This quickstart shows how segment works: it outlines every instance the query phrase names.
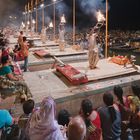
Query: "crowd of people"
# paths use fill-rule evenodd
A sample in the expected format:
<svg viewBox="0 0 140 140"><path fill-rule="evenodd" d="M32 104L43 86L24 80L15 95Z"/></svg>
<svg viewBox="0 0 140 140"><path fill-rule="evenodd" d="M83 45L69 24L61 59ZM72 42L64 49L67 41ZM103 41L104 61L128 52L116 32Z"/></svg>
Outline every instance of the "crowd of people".
<svg viewBox="0 0 140 140"><path fill-rule="evenodd" d="M15 66L17 58L17 54L18 54L22 55L24 62L24 64L22 68L25 73L27 71L28 61L28 45L26 39L27 38L23 36L23 32L20 32L20 34L18 38L18 48L16 48L12 51L15 52L11 54L9 50L12 48L9 48L7 44L8 44L7 37L5 40L5 36L2 31L0 34L0 44L1 48L0 59L1 60L0 63L0 84L1 96L2 98L6 98L8 96L15 94L17 95L17 101L20 100L25 100L32 97L31 93L28 87L24 81L24 80L20 72L19 73L19 75L17 74L15 74ZM19 71L20 71L20 67L19 66Z"/></svg>
<svg viewBox="0 0 140 140"><path fill-rule="evenodd" d="M79 113L75 116L72 115L65 109L60 110L56 115L57 109L56 111L56 106L55 102L52 97L47 97L43 99L40 105L36 107L34 100L30 99L24 102L23 103L23 113L20 117L16 118L12 117L12 115L6 110L0 110L0 120L1 138L10 138L5 140L139 140L140 136L140 94L139 89L140 91L140 86L136 85L132 85L132 90L134 94L125 96L123 93L122 87L118 86L114 86L114 97L111 92L107 92L103 94L103 98L104 106L95 109L93 104L91 100L87 99L82 100L81 105L79 108ZM6 131L9 127L11 128L9 132Z"/></svg>
<svg viewBox="0 0 140 140"><path fill-rule="evenodd" d="M16 61L18 56L17 55L10 55L8 49L5 47L2 50L1 58L0 77L0 90L9 88L11 90L15 90L11 93L17 94L20 101L23 105L23 111L24 113L20 116L15 118L10 111L4 109L4 108L0 110L0 124L1 140L134 140L132 139L138 140L140 137L140 85L133 85L132 88L134 95L124 96L122 87L118 86L114 86L114 96L109 92L104 93L103 96L104 106L95 109L92 101L88 99L84 99L79 107L79 112L76 116L70 115L68 110L64 109L57 113L55 101L52 97L47 97L43 99L40 105L36 107L34 100L31 99L32 95L28 87L24 81L22 76L14 75L13 68L11 65L12 60ZM18 52L24 60L23 69L26 73L28 64L28 44L25 37L21 31L18 40L18 46L13 50L15 54ZM80 43L84 46L86 46L87 40L86 35L81 35L76 38L80 38ZM99 43L104 43L104 33L99 33L97 41ZM1 41L1 45L6 47L6 39L2 36L0 36ZM4 98L10 95L2 94L1 97ZM125 32L120 35L124 36Z"/></svg>
<svg viewBox="0 0 140 140"><path fill-rule="evenodd" d="M140 32L138 31L131 31L115 30L110 30L108 33L108 40L109 44L108 44L111 48L114 45L125 45L126 43L130 43L129 42L134 40L140 38ZM86 42L90 31L89 29L83 31L77 32L76 37L76 43L79 44L84 41L85 42ZM101 45L103 48L104 50L105 40L105 31L103 30L101 30L98 35L97 42L97 43L101 44ZM69 44L72 43L72 33L68 33L68 31L65 35L66 40ZM86 47L88 45L85 45L85 49Z"/></svg>

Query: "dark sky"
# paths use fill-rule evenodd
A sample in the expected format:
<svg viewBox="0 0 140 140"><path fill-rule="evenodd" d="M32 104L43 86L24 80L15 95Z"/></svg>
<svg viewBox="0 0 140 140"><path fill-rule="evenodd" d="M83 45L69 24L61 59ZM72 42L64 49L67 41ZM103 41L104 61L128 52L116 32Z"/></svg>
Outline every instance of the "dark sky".
<svg viewBox="0 0 140 140"><path fill-rule="evenodd" d="M114 28L129 29L140 29L140 0L109 0L110 9L109 12L109 27L110 29ZM27 0L0 0L0 24L4 23L2 22L6 23L7 19L5 18L7 17L11 14L16 15L16 14L21 15L18 17L21 17L22 10L24 9L23 5L25 4ZM98 1L102 1L103 0L76 0L77 2L77 21L81 26L88 25L92 25L93 21L92 19L91 21L91 14L89 14L85 13L85 10L81 8L81 1L89 1L94 3L96 1L96 4ZM72 9L71 7L72 5L72 0L63 0L67 7L63 9L65 12L68 7L70 13ZM68 10L67 12L69 21L71 20L71 14L68 14Z"/></svg>
<svg viewBox="0 0 140 140"><path fill-rule="evenodd" d="M115 28L119 27L117 28L130 29L139 29L140 31L140 0L110 0L110 7L111 7L109 11L109 22L110 27Z"/></svg>

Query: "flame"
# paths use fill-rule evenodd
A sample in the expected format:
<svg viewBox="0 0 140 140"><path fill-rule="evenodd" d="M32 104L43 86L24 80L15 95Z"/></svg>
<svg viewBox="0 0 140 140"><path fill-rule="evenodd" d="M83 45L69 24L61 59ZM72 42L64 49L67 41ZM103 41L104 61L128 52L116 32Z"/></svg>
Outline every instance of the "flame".
<svg viewBox="0 0 140 140"><path fill-rule="evenodd" d="M30 23L30 21L27 21L27 25L31 24Z"/></svg>
<svg viewBox="0 0 140 140"><path fill-rule="evenodd" d="M49 28L53 28L53 23L51 22L50 21Z"/></svg>
<svg viewBox="0 0 140 140"><path fill-rule="evenodd" d="M12 16L9 16L10 19L12 19Z"/></svg>
<svg viewBox="0 0 140 140"><path fill-rule="evenodd" d="M24 29L25 25L24 22L22 22L22 26Z"/></svg>
<svg viewBox="0 0 140 140"><path fill-rule="evenodd" d="M65 24L66 22L65 15L63 13L63 16L61 18L61 23Z"/></svg>
<svg viewBox="0 0 140 140"><path fill-rule="evenodd" d="M34 19L33 18L32 22L34 25L36 23Z"/></svg>
<svg viewBox="0 0 140 140"><path fill-rule="evenodd" d="M101 12L102 11L98 11L96 14L97 18L97 21L100 22L105 21L105 17L104 16Z"/></svg>

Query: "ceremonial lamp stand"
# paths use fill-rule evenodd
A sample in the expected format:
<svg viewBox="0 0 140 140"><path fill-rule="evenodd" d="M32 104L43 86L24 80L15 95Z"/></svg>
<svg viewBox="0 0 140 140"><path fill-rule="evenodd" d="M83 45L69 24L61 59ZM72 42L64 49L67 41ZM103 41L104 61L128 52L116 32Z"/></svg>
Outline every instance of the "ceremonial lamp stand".
<svg viewBox="0 0 140 140"><path fill-rule="evenodd" d="M52 29L53 27L53 25L51 21L48 27L43 27L43 29L41 31L41 39L43 44L47 43L46 42L46 32L49 28Z"/></svg>
<svg viewBox="0 0 140 140"><path fill-rule="evenodd" d="M59 49L60 51L64 51L65 47L65 36L64 38L65 34L65 24L66 22L64 14L61 18L61 20L59 26Z"/></svg>

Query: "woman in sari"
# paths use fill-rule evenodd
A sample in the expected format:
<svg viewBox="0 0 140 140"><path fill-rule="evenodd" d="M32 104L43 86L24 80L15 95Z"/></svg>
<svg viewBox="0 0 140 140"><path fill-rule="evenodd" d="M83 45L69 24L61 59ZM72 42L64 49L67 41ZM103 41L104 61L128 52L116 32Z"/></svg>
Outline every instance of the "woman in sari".
<svg viewBox="0 0 140 140"><path fill-rule="evenodd" d="M97 111L93 110L92 102L88 99L86 99L82 101L80 113L83 118L84 118L87 128L87 140L100 140L102 139L102 135L101 124L99 115Z"/></svg>
<svg viewBox="0 0 140 140"><path fill-rule="evenodd" d="M30 140L64 140L64 139L61 132L58 124L55 118L56 111L55 104L54 100L50 97L46 97L42 102L40 108L35 111L32 115L28 123L28 125L26 131L28 136Z"/></svg>
<svg viewBox="0 0 140 140"><path fill-rule="evenodd" d="M9 56L3 56L1 60L2 66L0 69L0 90L5 89L15 89L11 92L9 93L11 94L7 94L10 92L1 92L1 96L2 94L3 98L7 98L6 97L11 95L12 94L17 94L21 100L22 101L27 100L27 98L31 98L32 96L32 95L26 83L25 82L24 80L23 82L23 78L19 76L16 76L14 75L10 66L10 60Z"/></svg>

